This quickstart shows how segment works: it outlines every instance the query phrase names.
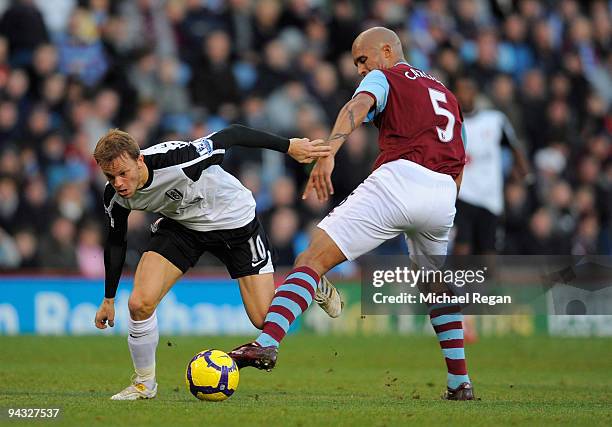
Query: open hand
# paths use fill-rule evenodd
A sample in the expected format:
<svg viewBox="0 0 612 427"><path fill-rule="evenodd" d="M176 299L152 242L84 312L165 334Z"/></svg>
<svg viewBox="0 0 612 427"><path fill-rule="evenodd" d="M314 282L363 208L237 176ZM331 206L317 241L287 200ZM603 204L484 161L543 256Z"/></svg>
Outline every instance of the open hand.
<svg viewBox="0 0 612 427"><path fill-rule="evenodd" d="M311 191L315 190L317 196L320 201L324 201L328 200L329 196L334 194L334 190L332 184L331 177L335 164L334 156L330 155L330 156L319 158L312 170L304 192L301 199L306 199Z"/></svg>
<svg viewBox="0 0 612 427"><path fill-rule="evenodd" d="M301 163L310 163L315 159L331 155L331 146L325 141L321 139L311 141L307 138L291 138L288 154L297 161Z"/></svg>

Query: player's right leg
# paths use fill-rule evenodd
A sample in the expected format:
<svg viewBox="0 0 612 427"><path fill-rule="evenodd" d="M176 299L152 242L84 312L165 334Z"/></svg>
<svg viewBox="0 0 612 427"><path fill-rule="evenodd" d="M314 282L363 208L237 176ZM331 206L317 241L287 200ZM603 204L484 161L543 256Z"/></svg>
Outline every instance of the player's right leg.
<svg viewBox="0 0 612 427"><path fill-rule="evenodd" d="M281 286L277 289L266 315L261 334L254 342L243 345L233 350L229 354L236 362L240 368L251 366L260 369L271 370L276 362L277 349L294 321L309 307L313 300L322 274L347 259L331 238L321 229L317 229L309 246L296 260L294 267Z"/></svg>
<svg viewBox="0 0 612 427"><path fill-rule="evenodd" d="M230 230L220 230L208 236L221 245L211 244L211 252L225 264L232 278L238 279L244 305L251 322L259 329L264 329L263 336L286 333L290 325L312 301L315 293L324 286L328 292L321 297L329 315L339 315L342 307L340 297L335 288L324 279L320 282L318 274L305 278L305 273L300 277L296 277L292 286L282 286L275 292L271 255L268 239L257 218L241 228ZM270 369L275 365L278 343L274 345L251 343L240 347L229 353L240 367L253 366L263 369ZM329 250L323 250L322 254L334 254ZM321 269L326 271L334 265L330 263L330 267Z"/></svg>
<svg viewBox="0 0 612 427"><path fill-rule="evenodd" d="M143 254L136 270L133 289L128 302L130 316L128 326L128 344L135 371L132 383L123 390L111 397L112 400L133 400L154 398L157 393L157 384L155 380L155 355L159 339L159 333L155 309L161 300L177 280L182 276L183 272L163 256L153 251L148 251Z"/></svg>
<svg viewBox="0 0 612 427"><path fill-rule="evenodd" d="M183 272L160 254L152 251L148 251L143 254L136 270L133 289L128 302L130 316L128 326L128 344L135 371L132 383L122 391L112 396L111 400L133 400L154 398L157 393L157 384L155 380L155 355L159 339L159 333L155 309L161 300L173 285L181 276Z"/></svg>

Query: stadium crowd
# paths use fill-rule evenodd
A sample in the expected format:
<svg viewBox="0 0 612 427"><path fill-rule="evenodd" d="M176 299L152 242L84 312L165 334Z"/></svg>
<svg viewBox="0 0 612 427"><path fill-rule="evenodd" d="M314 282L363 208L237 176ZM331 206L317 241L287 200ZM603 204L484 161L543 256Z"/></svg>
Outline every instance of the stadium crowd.
<svg viewBox="0 0 612 427"><path fill-rule="evenodd" d="M105 180L91 157L97 138L116 126L132 134L143 148L167 140L191 140L236 122L292 137L325 138L340 107L349 99L360 80L350 53L352 41L361 30L380 24L393 29L401 36L409 63L435 75L452 89L454 80L467 73L480 83L479 105L499 109L509 117L528 153L534 179L520 179L510 162L505 162L505 210L502 254L612 254L612 177L612 1L401 0L227 0L0 0L0 271L58 269L95 277L103 275L104 212L101 195ZM309 171L278 152L232 148L223 165L254 193L263 223L277 251L279 265L290 265L298 252L306 247L309 229L368 175L377 150L375 128L356 129L339 153L334 174L335 196L328 204L300 197ZM151 216L133 211L129 218L127 265L133 269L148 241ZM402 250L405 244L398 238L378 249L381 254ZM215 263L211 258L203 258L200 265Z"/></svg>

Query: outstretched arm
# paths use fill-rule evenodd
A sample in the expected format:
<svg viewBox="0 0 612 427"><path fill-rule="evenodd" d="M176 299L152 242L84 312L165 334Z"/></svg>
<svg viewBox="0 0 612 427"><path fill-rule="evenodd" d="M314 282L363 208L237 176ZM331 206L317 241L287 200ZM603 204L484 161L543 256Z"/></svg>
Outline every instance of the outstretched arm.
<svg viewBox="0 0 612 427"><path fill-rule="evenodd" d="M234 145L257 148L264 148L286 153L299 162L304 163L310 163L316 158L326 156L330 154L330 150L329 146L321 141L313 142L306 138L295 138L289 139L240 125L234 124L210 136L215 147L228 149Z"/></svg>
<svg viewBox="0 0 612 427"><path fill-rule="evenodd" d="M338 115L330 136L326 141L331 147L331 156L318 159L312 170L305 190L302 197L304 200L314 188L319 200L327 200L329 196L334 194L333 186L331 180L331 176L335 164L334 157L342 145L356 128L360 126L375 103L375 99L369 94L364 92L360 92L343 106Z"/></svg>

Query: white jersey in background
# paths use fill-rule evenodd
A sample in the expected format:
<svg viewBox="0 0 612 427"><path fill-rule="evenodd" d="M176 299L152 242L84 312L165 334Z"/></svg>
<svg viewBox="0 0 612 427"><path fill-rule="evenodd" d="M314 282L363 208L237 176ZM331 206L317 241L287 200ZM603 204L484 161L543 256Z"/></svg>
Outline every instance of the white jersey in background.
<svg viewBox="0 0 612 427"><path fill-rule="evenodd" d="M466 152L467 162L464 168L462 182L458 198L462 201L488 210L495 215L501 215L503 211L502 145L509 145L518 148L518 142L514 130L505 115L501 112L493 110L478 110L471 114L464 114L464 123L467 140Z"/></svg>

